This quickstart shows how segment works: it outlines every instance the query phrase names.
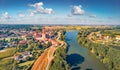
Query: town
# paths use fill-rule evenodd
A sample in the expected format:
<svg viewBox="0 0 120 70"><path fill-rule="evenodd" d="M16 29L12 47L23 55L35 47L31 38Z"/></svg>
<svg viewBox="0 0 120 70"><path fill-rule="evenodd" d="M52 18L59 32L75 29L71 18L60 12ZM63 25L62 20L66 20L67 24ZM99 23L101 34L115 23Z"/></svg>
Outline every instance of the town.
<svg viewBox="0 0 120 70"><path fill-rule="evenodd" d="M13 64L14 63L18 66L14 66L19 68L17 69L23 69L24 67L29 68L34 64L33 68L31 69L33 70L37 70L36 68L38 68L40 65L39 63L39 66L37 67L35 66L37 66L36 62L40 61L42 63L44 63L46 62L46 65L43 65L46 66L47 65L46 69L47 68L49 68L51 62L54 56L55 50L61 46L65 48L66 47L66 43L62 40L64 39L63 36L64 31L62 30L57 30L44 28L38 29L38 27L31 27L31 30L27 31L29 30L23 29L13 29L9 30L5 29L7 30L1 29L0 31L1 35L0 33L0 59L5 60L3 59L8 60L13 60ZM49 61L49 62L44 61L44 59ZM46 54L46 52L48 52L49 50L49 53ZM45 68L43 67L41 67L40 69ZM47 56L49 55L49 57L45 57ZM44 56L44 58L40 58L42 57ZM35 62L35 60L36 60L38 61ZM25 64L28 63L27 65ZM44 54L45 52L45 56ZM41 65L42 66L43 66L42 64ZM4 54L6 55L3 55ZM42 60L42 62L41 61Z"/></svg>

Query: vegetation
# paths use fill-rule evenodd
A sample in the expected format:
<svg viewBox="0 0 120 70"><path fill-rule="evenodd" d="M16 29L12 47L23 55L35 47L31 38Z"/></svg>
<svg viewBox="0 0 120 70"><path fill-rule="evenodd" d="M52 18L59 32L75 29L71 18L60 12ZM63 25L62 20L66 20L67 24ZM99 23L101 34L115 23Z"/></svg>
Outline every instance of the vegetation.
<svg viewBox="0 0 120 70"><path fill-rule="evenodd" d="M62 46L61 46L56 50L55 55L55 56L52 62L51 61L50 69L48 70L57 70L55 69L62 70L70 70L70 66L67 64L66 59L66 54L67 56L66 52L67 54L66 48L65 48ZM58 40L65 41L65 35L64 37L65 31L62 31L60 37L60 39ZM65 44L65 46L66 46L66 45Z"/></svg>
<svg viewBox="0 0 120 70"><path fill-rule="evenodd" d="M18 64L14 66L14 70L30 70L30 68L34 62L34 60L30 61L29 61Z"/></svg>
<svg viewBox="0 0 120 70"><path fill-rule="evenodd" d="M113 47L113 45L104 44L98 43L93 43L93 42L89 40L87 36L92 32L101 31L102 33L103 29L88 29L86 30L81 30L78 34L77 38L80 45L85 47L89 49L93 54L95 54L98 59L100 59L100 61L104 63L106 67L110 70L119 70L120 68L120 49L117 49ZM107 30L109 29L104 29Z"/></svg>
<svg viewBox="0 0 120 70"><path fill-rule="evenodd" d="M0 27L0 29L6 29L4 30L8 29L6 30L15 29L21 29L22 28L26 30L30 30L32 26L33 28L33 25L18 25L14 24L16 25L11 25L7 24L6 26L6 24L2 24Z"/></svg>
<svg viewBox="0 0 120 70"><path fill-rule="evenodd" d="M14 61L12 58L8 58L0 60L0 70L9 70L7 69L12 70Z"/></svg>
<svg viewBox="0 0 120 70"><path fill-rule="evenodd" d="M69 70L70 68L66 61L66 52L65 48L61 47L60 47L56 50L55 55L55 57L51 64L50 69L51 70L57 70L55 69L60 70Z"/></svg>
<svg viewBox="0 0 120 70"><path fill-rule="evenodd" d="M62 31L60 36L60 40L63 41L65 41L65 35L64 37L65 31Z"/></svg>
<svg viewBox="0 0 120 70"><path fill-rule="evenodd" d="M7 48L4 52L0 52L0 59L13 56L16 52L16 48Z"/></svg>

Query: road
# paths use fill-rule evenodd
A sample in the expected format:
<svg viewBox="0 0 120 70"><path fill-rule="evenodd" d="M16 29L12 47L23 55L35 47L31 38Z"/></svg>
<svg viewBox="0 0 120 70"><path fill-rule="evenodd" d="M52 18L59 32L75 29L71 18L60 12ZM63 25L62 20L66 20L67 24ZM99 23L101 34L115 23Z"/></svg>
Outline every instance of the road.
<svg viewBox="0 0 120 70"><path fill-rule="evenodd" d="M32 68L32 70L48 70L49 68L49 66L51 62L54 57L54 53L56 49L54 46L49 47L38 59L37 59L34 64Z"/></svg>
<svg viewBox="0 0 120 70"><path fill-rule="evenodd" d="M58 47L50 46L49 48L44 51L45 52L41 54L43 55L39 56L39 57L35 62L32 68L32 70L49 70L49 66L50 66L52 59L53 61L54 55L54 54L56 50ZM60 44L61 42L61 46L62 44L65 49L67 44L63 41L60 41L59 38L61 34L59 32L58 34L58 38L56 39Z"/></svg>

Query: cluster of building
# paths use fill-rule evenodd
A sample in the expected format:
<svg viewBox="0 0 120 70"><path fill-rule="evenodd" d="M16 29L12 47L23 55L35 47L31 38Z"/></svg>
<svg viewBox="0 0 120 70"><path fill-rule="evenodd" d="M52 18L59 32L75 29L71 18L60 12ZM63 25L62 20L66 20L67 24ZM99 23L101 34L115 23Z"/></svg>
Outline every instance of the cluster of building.
<svg viewBox="0 0 120 70"><path fill-rule="evenodd" d="M18 43L20 44L24 44L28 42L25 41L30 41L27 39L34 40L35 40L41 43L41 44L45 44L49 42L53 43L51 44L57 46L59 45L59 42L58 42L54 39L58 36L54 34L53 35L54 31L52 30L41 29L43 30L41 31L30 31L29 33L25 33L21 34L21 38L24 39ZM57 35L57 32L56 33Z"/></svg>
<svg viewBox="0 0 120 70"><path fill-rule="evenodd" d="M45 29L40 30L42 31L35 31L33 30L27 31L20 29L22 30L16 30L18 31L14 30L7 30L9 31L7 35L7 33L3 34L0 34L0 41L1 39L0 44L0 48L4 48L4 49L8 47L8 46L11 47L15 46L20 45L28 44L29 41L36 41L41 43L41 45L48 44L50 42L52 47L53 45L55 47L60 45L61 44L57 41L56 40L58 36L58 32L53 30ZM17 54L14 55L14 59L20 61L20 60L24 61L27 56L32 57L32 55L30 51L26 51L26 52L21 53L21 55ZM13 41L9 41L7 40L8 38L11 39L20 39L18 41L14 40ZM1 42L3 37L4 40L6 40L6 42ZM3 30L1 30L4 32L7 32Z"/></svg>
<svg viewBox="0 0 120 70"><path fill-rule="evenodd" d="M118 35L114 35L113 37L109 35L103 35L99 32L94 32L89 35L89 36L94 39L96 38L97 40L101 41L110 42L108 41L120 42L120 36Z"/></svg>
<svg viewBox="0 0 120 70"><path fill-rule="evenodd" d="M116 36L116 38L115 38L118 43L120 40L120 36Z"/></svg>
<svg viewBox="0 0 120 70"><path fill-rule="evenodd" d="M48 44L46 43L51 42L52 46L59 46L61 44L54 39L57 38L57 35L54 35L53 32L55 31L49 30L51 31L43 29L41 32L37 32L33 33L33 38L42 44Z"/></svg>
<svg viewBox="0 0 120 70"><path fill-rule="evenodd" d="M16 54L14 55L14 59L17 61L26 61L27 56L28 57L32 58L33 57L31 52L29 51L25 51L27 52L23 52L22 54Z"/></svg>
<svg viewBox="0 0 120 70"><path fill-rule="evenodd" d="M101 40L108 40L112 38L109 36L104 36L101 34L97 34L98 39Z"/></svg>
<svg viewBox="0 0 120 70"><path fill-rule="evenodd" d="M19 44L22 45L23 44L27 44L29 40L25 39L28 38L30 38L30 40L34 39L34 42L36 39L36 41L41 43L41 45L47 44L49 42L52 44L50 45L55 47L60 45L60 43L56 41L57 36L58 37L57 33L59 32L56 32L56 35L52 33L55 32L51 30L47 30L43 29L42 31L32 31L28 34L26 34L22 35L23 40L19 41L18 45ZM27 54L25 55L26 52L21 54L23 55L21 56L17 55L13 56L16 57L13 59L20 61L18 60L23 60L26 59L24 58L28 56L32 57L31 54Z"/></svg>
<svg viewBox="0 0 120 70"><path fill-rule="evenodd" d="M17 46L17 44L14 40L13 42L0 42L0 50L2 50L8 47L13 47Z"/></svg>

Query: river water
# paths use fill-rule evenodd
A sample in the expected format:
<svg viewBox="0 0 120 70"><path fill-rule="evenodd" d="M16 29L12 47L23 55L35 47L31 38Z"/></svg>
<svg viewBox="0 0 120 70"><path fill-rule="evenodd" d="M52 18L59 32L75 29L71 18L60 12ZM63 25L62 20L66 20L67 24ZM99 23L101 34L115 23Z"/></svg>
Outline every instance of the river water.
<svg viewBox="0 0 120 70"><path fill-rule="evenodd" d="M67 31L65 35L66 42L68 43L69 47L68 46L67 59L67 63L69 63L71 65L72 69L73 70L106 70L103 64L96 58L95 57L94 55L89 52L86 48L80 46L77 41L77 35L78 31Z"/></svg>

